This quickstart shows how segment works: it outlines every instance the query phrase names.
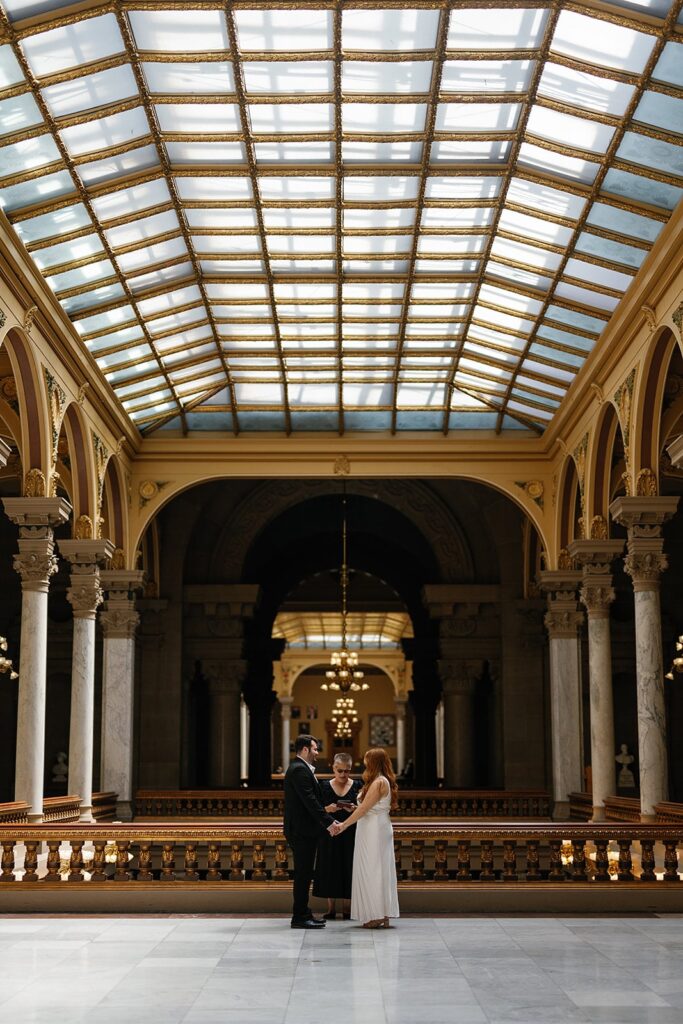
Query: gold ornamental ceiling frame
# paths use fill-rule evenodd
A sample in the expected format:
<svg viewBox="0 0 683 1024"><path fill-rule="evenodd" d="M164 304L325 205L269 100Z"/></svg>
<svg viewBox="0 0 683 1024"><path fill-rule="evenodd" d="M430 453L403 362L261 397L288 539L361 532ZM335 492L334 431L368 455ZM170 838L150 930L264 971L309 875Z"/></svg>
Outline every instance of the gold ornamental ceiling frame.
<svg viewBox="0 0 683 1024"><path fill-rule="evenodd" d="M625 135L681 148L683 133L635 116L644 95L683 105L683 84L651 77L667 44L682 46L681 3L673 4L664 19L614 3L472 2L467 9L546 12L542 34L530 45L487 50L449 46L449 29L461 6L449 0L386 4L347 0L313 3L162 3L124 1L105 4L82 4L14 23L3 11L2 33L24 75L0 92L0 103L34 98L41 120L3 133L0 152L52 139L57 150L51 159L7 172L0 156L0 195L67 171L73 191L10 208L7 213L138 427L153 429L173 420L186 433L189 413L214 421L237 434L251 414L280 413L285 433L298 428L292 417L323 415L322 429L357 429L357 412L384 413L387 430L410 429L410 414L428 414L448 434L453 413L492 410L486 424L500 432L516 422L538 433L545 428L635 272L637 253L646 254L653 241L622 228L629 214L659 226L670 217L655 189L683 190L683 166L664 167L618 153ZM650 55L638 71L590 62L553 47L558 18L568 11L652 40ZM69 67L38 74L31 62L30 41L50 31L86 24L106 14L116 19L121 48ZM241 49L242 12L328 12L330 17L329 45L317 50ZM208 51L149 50L138 42L131 16L191 11L224 17L227 45ZM345 19L380 6L398 19L421 13L438 17L432 45L423 49L367 50L344 46ZM629 104L619 115L538 91L549 65L632 90ZM136 92L57 114L49 105L55 89L116 71L132 71ZM195 66L199 59L208 66L232 65L232 90L201 93L151 88L149 67ZM351 65L380 67L375 86L388 66L431 64L428 86L403 92L344 90L344 70ZM250 64L276 67L282 63L329 66L328 88L313 91L249 89ZM444 89L443 68L459 61L458 72L484 62L527 62L532 70L522 87L467 90L457 77ZM348 104L395 110L424 106L423 126L399 132L349 130L343 125ZM613 132L602 152L527 129L539 110ZM73 153L69 133L138 111L145 115L138 135L114 144ZM251 122L258 109L280 113L308 104L331 108L325 130L262 131ZM163 110L208 108L213 104L238 108L230 131L172 129L162 123ZM482 130L439 126L439 111L457 103L463 110L519 107L514 126ZM417 182L416 195L384 201L345 196L345 182L361 178ZM580 214L533 208L510 194L511 186L552 191L584 201ZM419 159L352 163L344 157L345 145L394 145L419 147ZM136 209L98 215L97 206L115 194L163 184L169 195ZM600 165L592 181L580 180L549 166L518 160L524 145L558 158ZM183 182L249 180L252 196L214 199L183 194ZM327 198L268 197L267 183L294 179L331 181ZM430 196L428 181L498 180L496 195ZM264 163L258 146L327 146L326 160ZM183 163L168 147L241 146L240 161ZM90 223L29 238L30 225L73 208L76 201L86 209ZM499 159L455 162L433 157L433 145L501 146ZM438 406L401 406L401 391L412 387L444 393ZM531 218L548 226L548 237L526 238L523 229L500 226L504 217ZM461 289L469 298L447 305L413 293L415 287ZM604 181L612 169L639 179L638 195L616 193ZM240 214L253 222L238 227L198 226L201 215ZM328 385L336 388L336 400L291 402L290 389L313 392ZM103 180L86 177L98 161L120 159L123 171ZM332 288L332 300L303 295L283 300L277 289ZM344 400L346 386L376 393L365 407ZM176 222L149 236L138 225L170 214ZM276 380L282 392L278 403L258 402L258 393ZM615 223L589 221L595 204L614 212ZM368 300L361 290L371 288L395 290L396 298ZM364 215L387 221L347 227L346 214ZM239 270L250 247L258 253L259 269ZM147 146L155 165L135 168L136 155ZM291 225L318 210L323 226ZM593 251L576 248L584 234L591 235ZM393 227L388 213L413 212ZM237 397L246 384L257 400ZM284 244L295 244L286 267ZM516 326L507 303L518 304ZM289 211L287 227L273 223ZM261 286L263 299L245 293ZM656 203L644 194L651 181ZM64 256L51 263L53 247ZM226 284L233 293L216 298Z"/></svg>

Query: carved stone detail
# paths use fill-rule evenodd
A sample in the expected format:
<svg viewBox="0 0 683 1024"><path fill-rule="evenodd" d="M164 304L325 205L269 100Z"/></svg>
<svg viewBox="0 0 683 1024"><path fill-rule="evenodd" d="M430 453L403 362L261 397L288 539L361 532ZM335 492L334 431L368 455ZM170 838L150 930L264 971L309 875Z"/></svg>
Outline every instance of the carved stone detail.
<svg viewBox="0 0 683 1024"><path fill-rule="evenodd" d="M608 537L608 525L606 519L600 515L595 515L591 521L590 530L590 539L599 540L606 540Z"/></svg>
<svg viewBox="0 0 683 1024"><path fill-rule="evenodd" d="M23 324L23 328L26 334L30 336L36 314L38 311L37 305L33 305L27 309L24 315Z"/></svg>
<svg viewBox="0 0 683 1024"><path fill-rule="evenodd" d="M657 325L656 311L650 306L645 304L641 306L641 311L648 326L650 333L653 333Z"/></svg>
<svg viewBox="0 0 683 1024"><path fill-rule="evenodd" d="M596 397L599 406L603 405L604 399L604 393L602 387L594 382L590 384L591 391L592 390Z"/></svg>
<svg viewBox="0 0 683 1024"><path fill-rule="evenodd" d="M345 455L340 455L335 460L333 468L334 475L349 475L351 468L349 458Z"/></svg>
<svg viewBox="0 0 683 1024"><path fill-rule="evenodd" d="M664 553L651 550L640 551L631 549L624 560L624 567L627 574L631 576L635 589L652 589L659 586L660 576L668 567L668 559ZM633 547L633 541L628 547Z"/></svg>
<svg viewBox="0 0 683 1024"><path fill-rule="evenodd" d="M531 480L529 481L516 481L516 485L525 491L528 497L539 505L542 509L544 505L544 485L542 481L538 480Z"/></svg>
<svg viewBox="0 0 683 1024"><path fill-rule="evenodd" d="M609 606L615 599L615 591L608 581L611 581L611 576L608 575L600 581L592 581L585 577L580 593L580 597L589 614L602 613L607 613Z"/></svg>
<svg viewBox="0 0 683 1024"><path fill-rule="evenodd" d="M658 495L657 476L651 468L644 468L639 471L636 480L636 496L640 497L645 496L653 497Z"/></svg>
<svg viewBox="0 0 683 1024"><path fill-rule="evenodd" d="M71 571L71 585L67 591L67 598L73 609L74 617L80 618L87 617L94 617L97 609L103 600L103 594L100 583L99 570L90 566L74 566Z"/></svg>
<svg viewBox="0 0 683 1024"><path fill-rule="evenodd" d="M116 548L111 559L111 570L125 570L125 551L121 548Z"/></svg>
<svg viewBox="0 0 683 1024"><path fill-rule="evenodd" d="M617 390L614 395L614 400L617 410L621 427L624 444L624 451L626 466L626 473L630 473L630 434L632 401L636 372L635 367L629 374L624 382Z"/></svg>
<svg viewBox="0 0 683 1024"><path fill-rule="evenodd" d="M26 474L24 482L24 498L42 498L47 497L47 486L44 473L40 469L34 468L29 470Z"/></svg>
<svg viewBox="0 0 683 1024"><path fill-rule="evenodd" d="M15 570L20 574L23 589L44 592L48 590L50 576L57 572L58 566L57 559L54 553L54 538L53 531L47 527L36 527L20 529L19 553L14 555L13 565Z"/></svg>
<svg viewBox="0 0 683 1024"><path fill-rule="evenodd" d="M682 301L672 315L673 322L678 329L682 342L683 340L683 303Z"/></svg>
<svg viewBox="0 0 683 1024"><path fill-rule="evenodd" d="M553 608L544 614L544 624L551 638L575 638L584 620L583 611L567 609Z"/></svg>
<svg viewBox="0 0 683 1024"><path fill-rule="evenodd" d="M134 601L127 601L124 603L130 607L118 607L108 608L100 613L99 620L102 627L103 633L106 638L134 638L140 619L139 613L134 610ZM113 603L108 600L108 604Z"/></svg>
<svg viewBox="0 0 683 1024"><path fill-rule="evenodd" d="M87 539L92 540L94 536L93 524L91 518L86 515L81 515L76 522L74 535L76 539L83 540Z"/></svg>
<svg viewBox="0 0 683 1024"><path fill-rule="evenodd" d="M562 548L558 555L558 569L564 571L570 571L574 569L574 561L566 548Z"/></svg>

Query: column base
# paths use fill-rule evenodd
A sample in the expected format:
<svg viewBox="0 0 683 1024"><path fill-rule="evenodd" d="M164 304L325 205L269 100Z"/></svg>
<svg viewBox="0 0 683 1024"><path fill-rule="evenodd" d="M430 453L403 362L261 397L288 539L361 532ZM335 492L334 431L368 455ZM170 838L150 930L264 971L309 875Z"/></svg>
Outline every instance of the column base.
<svg viewBox="0 0 683 1024"><path fill-rule="evenodd" d="M133 812L133 804L132 800L124 800L122 801L117 801L116 806L116 812L117 820L122 821L132 821L134 817Z"/></svg>
<svg viewBox="0 0 683 1024"><path fill-rule="evenodd" d="M29 812L27 816L29 825L39 824L43 823L44 817L42 810L40 813L34 814Z"/></svg>
<svg viewBox="0 0 683 1024"><path fill-rule="evenodd" d="M570 817L570 802L565 800L555 800L553 806L552 819L555 821L567 821Z"/></svg>
<svg viewBox="0 0 683 1024"><path fill-rule="evenodd" d="M592 822L602 822L606 821L606 814L604 804L599 806L593 806L593 811L591 819Z"/></svg>
<svg viewBox="0 0 683 1024"><path fill-rule="evenodd" d="M95 823L95 820L92 813L92 806L81 805L80 809L79 820L82 823Z"/></svg>
<svg viewBox="0 0 683 1024"><path fill-rule="evenodd" d="M653 824L657 822L656 814L645 813L641 811L640 820L642 824Z"/></svg>

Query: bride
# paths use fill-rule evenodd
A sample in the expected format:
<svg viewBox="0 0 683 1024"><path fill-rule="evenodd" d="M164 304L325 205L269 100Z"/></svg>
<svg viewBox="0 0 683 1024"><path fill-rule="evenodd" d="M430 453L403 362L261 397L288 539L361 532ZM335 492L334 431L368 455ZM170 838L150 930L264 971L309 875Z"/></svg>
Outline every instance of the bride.
<svg viewBox="0 0 683 1024"><path fill-rule="evenodd" d="M399 911L392 828L389 812L396 809L398 789L390 759L383 748L372 748L366 752L364 759L363 787L359 795L357 809L335 829L335 835L357 823L352 879L351 918L362 922L364 928L389 928L389 918L399 918Z"/></svg>

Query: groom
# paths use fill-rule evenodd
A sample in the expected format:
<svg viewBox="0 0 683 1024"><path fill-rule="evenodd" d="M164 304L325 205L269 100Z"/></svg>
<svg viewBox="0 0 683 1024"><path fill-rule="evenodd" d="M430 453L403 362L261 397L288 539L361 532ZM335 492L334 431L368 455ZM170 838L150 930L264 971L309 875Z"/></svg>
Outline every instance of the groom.
<svg viewBox="0 0 683 1024"><path fill-rule="evenodd" d="M324 829L334 835L333 817L324 810L319 785L314 775L318 752L318 743L313 736L305 734L297 737L295 743L296 756L287 769L284 781L284 833L293 854L294 866L292 928L316 929L324 927L326 921L315 918L308 904L310 887L313 875L318 840Z"/></svg>

